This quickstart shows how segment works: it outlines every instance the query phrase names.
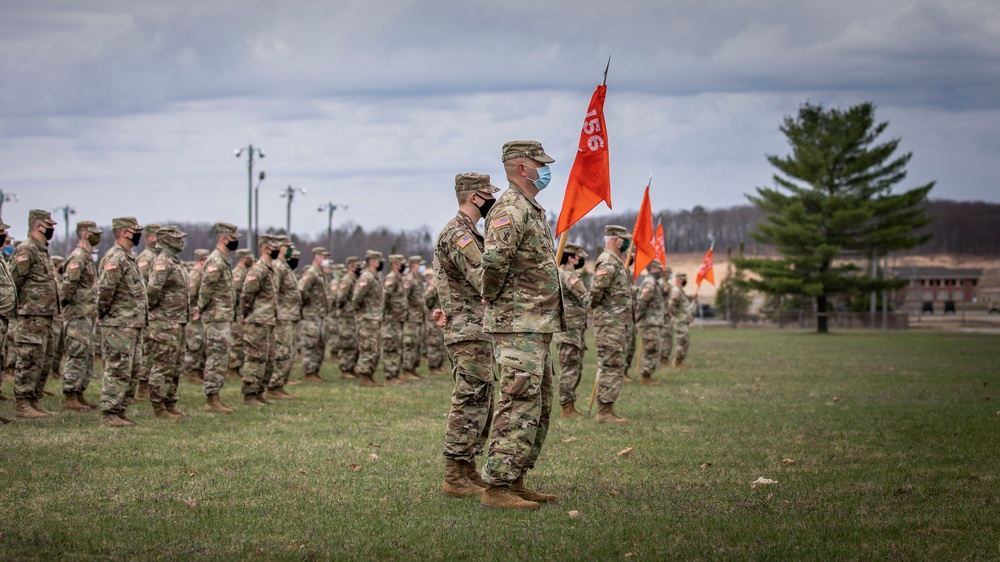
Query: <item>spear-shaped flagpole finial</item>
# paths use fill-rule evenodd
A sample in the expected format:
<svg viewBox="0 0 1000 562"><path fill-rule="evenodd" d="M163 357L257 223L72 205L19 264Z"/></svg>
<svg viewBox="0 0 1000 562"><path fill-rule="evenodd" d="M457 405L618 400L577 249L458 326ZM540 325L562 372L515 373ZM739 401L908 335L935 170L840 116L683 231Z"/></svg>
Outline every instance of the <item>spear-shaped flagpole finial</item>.
<svg viewBox="0 0 1000 562"><path fill-rule="evenodd" d="M609 68L610 67L611 55L609 55L609 58L603 76L603 80L602 85L606 85L606 81Z"/></svg>

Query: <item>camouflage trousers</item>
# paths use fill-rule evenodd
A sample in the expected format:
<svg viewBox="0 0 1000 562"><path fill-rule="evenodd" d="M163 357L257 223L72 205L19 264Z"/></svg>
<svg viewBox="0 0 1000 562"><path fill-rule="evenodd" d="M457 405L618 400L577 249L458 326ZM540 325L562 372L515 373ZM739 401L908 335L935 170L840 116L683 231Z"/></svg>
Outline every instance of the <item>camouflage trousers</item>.
<svg viewBox="0 0 1000 562"><path fill-rule="evenodd" d="M4 370L14 370L16 362L16 351L13 339L13 333L16 328L17 321L14 319L8 321L8 325L7 332L8 336L3 344L4 348L4 362L3 366Z"/></svg>
<svg viewBox="0 0 1000 562"><path fill-rule="evenodd" d="M177 323L162 321L150 321L148 328L144 330L144 343L143 352L144 362L150 365L148 375L150 402L155 403L174 404L178 401L177 393L180 371L182 350L184 346L184 325Z"/></svg>
<svg viewBox="0 0 1000 562"><path fill-rule="evenodd" d="M402 369L408 371L415 371L420 364L421 356L421 331L422 322L412 322L408 321L403 324L402 333Z"/></svg>
<svg viewBox="0 0 1000 562"><path fill-rule="evenodd" d="M558 334L555 338L557 346L560 369L559 380L559 404L571 403L576 401L576 391L582 375L583 361L586 347L584 337L584 329L574 328Z"/></svg>
<svg viewBox="0 0 1000 562"><path fill-rule="evenodd" d="M428 369L437 369L443 367L446 350L444 339L444 331L438 327L430 320L425 327L427 352L426 350Z"/></svg>
<svg viewBox="0 0 1000 562"><path fill-rule="evenodd" d="M202 375L205 367L205 337L204 326L201 321L188 323L185 327L185 346L183 364L185 372L189 373L196 373Z"/></svg>
<svg viewBox="0 0 1000 562"><path fill-rule="evenodd" d="M539 456L547 434L552 406L553 388L553 368L550 348L552 335L535 333L493 333L494 355L499 367L500 398L495 409L487 458L482 471L482 478L491 485L509 485L534 466Z"/></svg>
<svg viewBox="0 0 1000 562"><path fill-rule="evenodd" d="M301 349L303 370L304 375L318 374L324 359L326 348L324 338L324 320L320 318L305 318L299 322L300 333L299 338L299 344Z"/></svg>
<svg viewBox="0 0 1000 562"><path fill-rule="evenodd" d="M244 359L243 330L244 326L242 322L233 321L230 326L230 333L231 345L229 349L229 369L238 371L242 367Z"/></svg>
<svg viewBox="0 0 1000 562"><path fill-rule="evenodd" d="M632 366L636 350L636 329L634 324L626 326L625 368L627 373L630 367Z"/></svg>
<svg viewBox="0 0 1000 562"><path fill-rule="evenodd" d="M331 356L338 354L341 348L340 342L342 325L341 320L339 316L328 315L323 321L323 333L326 352Z"/></svg>
<svg viewBox="0 0 1000 562"><path fill-rule="evenodd" d="M356 375L371 377L374 373L378 363L381 349L380 346L382 340L381 327L381 322L372 320L357 320L358 357L355 370Z"/></svg>
<svg viewBox="0 0 1000 562"><path fill-rule="evenodd" d="M101 391L100 408L102 412L115 414L123 413L132 402L139 381L138 377L143 358L142 329L102 325L103 342L104 372Z"/></svg>
<svg viewBox="0 0 1000 562"><path fill-rule="evenodd" d="M452 371L455 384L451 397L451 406L448 417L443 454L448 459L470 461L483 452L489 433L493 407L494 360L492 346L488 341L466 341L450 344L447 349L453 365Z"/></svg>
<svg viewBox="0 0 1000 562"><path fill-rule="evenodd" d="M611 404L616 401L621 389L627 367L625 355L629 327L619 324L595 326L595 341L597 349L597 379L598 383L597 402L604 404Z"/></svg>
<svg viewBox="0 0 1000 562"><path fill-rule="evenodd" d="M40 400L50 371L54 347L54 333L52 329L53 318L49 316L32 316L20 316L15 322L13 333L14 349L16 356L14 386L16 399Z"/></svg>
<svg viewBox="0 0 1000 562"><path fill-rule="evenodd" d="M684 321L673 321L673 339L675 343L675 358L678 360L682 360L686 358L689 346L689 323Z"/></svg>
<svg viewBox="0 0 1000 562"><path fill-rule="evenodd" d="M267 388L272 389L283 388L287 383L290 376L293 362L297 353L296 340L296 332L297 322L279 320L274 330L273 345L272 351L273 355L273 373L269 381L266 381Z"/></svg>
<svg viewBox="0 0 1000 562"><path fill-rule="evenodd" d="M66 321L60 318L54 318L52 323L53 337L53 346L52 363L50 367L50 377L60 379L62 371L62 362L65 352Z"/></svg>
<svg viewBox="0 0 1000 562"><path fill-rule="evenodd" d="M654 374L660 362L662 342L662 326L639 326L642 346L641 362L640 367L642 377L649 377Z"/></svg>
<svg viewBox="0 0 1000 562"><path fill-rule="evenodd" d="M340 346L339 351L339 368L342 373L353 373L356 369L359 357L359 348L358 327L353 316L344 316L340 318L339 341Z"/></svg>
<svg viewBox="0 0 1000 562"><path fill-rule="evenodd" d="M665 324L661 328L661 359L665 360L669 360L673 349L673 329L671 320L669 317L665 320Z"/></svg>
<svg viewBox="0 0 1000 562"><path fill-rule="evenodd" d="M402 341L403 321L387 320L383 322L382 331L382 351L383 369L386 379L393 378L399 375L402 367Z"/></svg>
<svg viewBox="0 0 1000 562"><path fill-rule="evenodd" d="M221 321L219 322L206 322L202 323L205 339L205 362L203 391L206 396L219 393L224 386L227 374L230 368L230 351L233 339L231 322Z"/></svg>
<svg viewBox="0 0 1000 562"><path fill-rule="evenodd" d="M244 396L264 393L266 385L274 371L274 360L272 352L274 345L274 326L248 323L244 325L244 363L241 370L242 386L241 391Z"/></svg>
<svg viewBox="0 0 1000 562"><path fill-rule="evenodd" d="M81 393L85 391L94 376L95 348L94 319L88 318L75 318L67 322L65 338L66 356L63 371L63 382L62 386L64 394Z"/></svg>

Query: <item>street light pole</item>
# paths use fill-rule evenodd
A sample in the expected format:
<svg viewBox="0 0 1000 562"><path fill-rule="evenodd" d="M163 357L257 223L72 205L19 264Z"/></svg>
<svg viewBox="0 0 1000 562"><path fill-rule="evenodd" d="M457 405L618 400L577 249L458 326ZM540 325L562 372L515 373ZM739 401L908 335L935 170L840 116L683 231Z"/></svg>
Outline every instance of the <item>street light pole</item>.
<svg viewBox="0 0 1000 562"><path fill-rule="evenodd" d="M64 244L66 244L67 249L70 247L69 238L70 215L77 213L74 208L68 205L67 205L53 209L54 212L61 212L63 216L64 225L65 231L65 235Z"/></svg>
<svg viewBox="0 0 1000 562"><path fill-rule="evenodd" d="M19 201L19 197L16 193L6 192L0 189L0 218L2 218L2 213L3 203L8 201L13 202Z"/></svg>
<svg viewBox="0 0 1000 562"><path fill-rule="evenodd" d="M327 249L332 253L333 249L332 244L332 221L335 210L342 209L346 210L349 208L345 205L337 205L331 202L329 202L324 205L318 207L317 212L328 212Z"/></svg>
<svg viewBox="0 0 1000 562"><path fill-rule="evenodd" d="M295 188L289 184L286 189L280 195L280 197L287 198L286 223L286 234L291 238L291 231L290 227L291 221L291 208L295 192L297 191L304 195L307 193L305 189L301 188Z"/></svg>
<svg viewBox="0 0 1000 562"><path fill-rule="evenodd" d="M233 154L239 159L245 152L247 156L248 182L248 221L247 228L248 238L251 238L250 243L251 248L256 247L256 235L252 232L253 226L253 211L254 207L253 194L253 169L255 153L260 159L265 157L263 150L250 144L248 147L237 149Z"/></svg>
<svg viewBox="0 0 1000 562"><path fill-rule="evenodd" d="M259 188L261 183L266 177L265 171L261 170L259 174L259 178L257 184L254 189L254 209L253 232L252 239L256 240L259 236ZM250 244L251 240L248 244L252 251L257 245ZM248 239L250 237L248 232Z"/></svg>

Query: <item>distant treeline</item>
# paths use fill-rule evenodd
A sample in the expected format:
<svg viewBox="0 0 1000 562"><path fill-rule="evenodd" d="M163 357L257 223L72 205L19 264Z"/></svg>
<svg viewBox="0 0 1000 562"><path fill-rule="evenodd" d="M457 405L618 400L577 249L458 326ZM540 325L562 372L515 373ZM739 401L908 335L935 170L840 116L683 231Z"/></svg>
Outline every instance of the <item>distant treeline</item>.
<svg viewBox="0 0 1000 562"><path fill-rule="evenodd" d="M667 253L705 252L714 239L719 256L731 248L736 252L742 244L747 255L767 255L775 253L773 248L756 242L750 234L762 219L762 213L751 204L711 210L698 206L691 210L674 211L666 210L654 213L654 222L659 218L664 228ZM1000 204L935 200L928 203L928 213L936 219L926 230L934 235L930 241L908 254L940 253L985 256L1000 256ZM379 250L386 254L420 255L429 261L432 257L434 242L440 227L426 227L405 231L396 231L383 227L369 231L358 225L349 223L332 230L332 256L335 261L342 261L349 256L363 256L367 249ZM569 241L582 244L594 258L603 246L604 227L608 224L618 224L630 229L634 226L636 210L629 210L621 213L584 218L570 229ZM191 260L195 248L213 248L215 243L210 224L174 223L188 233L182 259ZM328 246L326 233L311 235L293 234L292 238L303 254L301 261L305 265L311 258L308 250L316 246ZM68 255L75 242L56 239L53 243L53 254ZM104 225L105 232L100 249L102 253L111 246L110 226ZM268 229L269 233L284 233L284 230ZM245 236L240 247L246 247Z"/></svg>

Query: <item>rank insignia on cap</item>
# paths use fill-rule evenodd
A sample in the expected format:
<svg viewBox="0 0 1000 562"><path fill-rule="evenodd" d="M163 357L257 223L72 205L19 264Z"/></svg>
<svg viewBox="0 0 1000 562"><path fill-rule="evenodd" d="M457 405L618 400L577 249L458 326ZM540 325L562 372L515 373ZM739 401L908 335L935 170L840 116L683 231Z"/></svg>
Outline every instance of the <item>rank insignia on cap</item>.
<svg viewBox="0 0 1000 562"><path fill-rule="evenodd" d="M598 269L595 273L595 275L605 275L608 273L607 270L602 268L603 269Z"/></svg>
<svg viewBox="0 0 1000 562"><path fill-rule="evenodd" d="M68 269L75 269L79 268L79 263L75 262L71 262L68 267Z"/></svg>
<svg viewBox="0 0 1000 562"><path fill-rule="evenodd" d="M117 264L113 262L110 262L105 265L105 270L109 271L113 270L118 268Z"/></svg>
<svg viewBox="0 0 1000 562"><path fill-rule="evenodd" d="M462 238L458 240L457 244L459 248L465 248L468 244L472 242L473 239L471 235L466 234Z"/></svg>
<svg viewBox="0 0 1000 562"><path fill-rule="evenodd" d="M154 266L154 270L157 271L165 271L166 269L166 265L162 264L159 264Z"/></svg>
<svg viewBox="0 0 1000 562"><path fill-rule="evenodd" d="M494 228L497 228L507 226L510 224L510 220L508 216L504 216L493 220L490 225Z"/></svg>

